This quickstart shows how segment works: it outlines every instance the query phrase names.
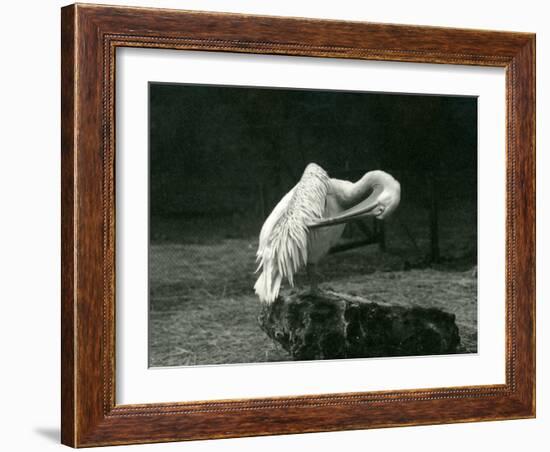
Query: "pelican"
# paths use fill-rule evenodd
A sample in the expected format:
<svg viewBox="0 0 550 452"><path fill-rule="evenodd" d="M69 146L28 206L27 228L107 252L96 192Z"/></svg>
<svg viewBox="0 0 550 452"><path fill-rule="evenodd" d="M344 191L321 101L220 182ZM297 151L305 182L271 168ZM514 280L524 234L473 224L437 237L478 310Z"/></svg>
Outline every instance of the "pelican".
<svg viewBox="0 0 550 452"><path fill-rule="evenodd" d="M378 170L368 172L355 183L332 178L317 164L309 163L299 181L278 203L266 220L261 229L257 254L258 269L261 273L254 287L255 291L261 302L269 304L277 299L284 277L293 288L295 273L305 266L310 280L312 293L318 291L316 265L329 251L342 235L346 222L362 217L371 216L381 220L387 217L396 209L400 201L400 183L386 172Z"/></svg>

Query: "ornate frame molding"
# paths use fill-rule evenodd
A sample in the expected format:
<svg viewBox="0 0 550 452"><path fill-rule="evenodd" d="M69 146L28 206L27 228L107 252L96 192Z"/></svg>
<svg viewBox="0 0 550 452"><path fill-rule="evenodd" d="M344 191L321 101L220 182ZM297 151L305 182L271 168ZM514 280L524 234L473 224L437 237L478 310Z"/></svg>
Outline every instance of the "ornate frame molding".
<svg viewBox="0 0 550 452"><path fill-rule="evenodd" d="M535 36L531 34L286 18L85 5L77 4L62 8L62 442L73 447L336 430L534 417L535 411ZM140 405L116 405L115 400L115 95L116 48L121 47L140 47L306 56L505 67L506 73L507 137L506 266L506 384L499 385L307 396Z"/></svg>

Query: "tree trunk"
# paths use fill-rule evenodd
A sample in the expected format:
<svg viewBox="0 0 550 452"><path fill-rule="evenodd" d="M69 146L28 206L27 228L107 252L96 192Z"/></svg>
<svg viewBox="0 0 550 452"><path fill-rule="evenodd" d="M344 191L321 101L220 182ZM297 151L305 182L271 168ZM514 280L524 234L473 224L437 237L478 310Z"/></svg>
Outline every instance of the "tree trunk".
<svg viewBox="0 0 550 452"><path fill-rule="evenodd" d="M440 261L439 234L439 213L438 192L438 188L435 175L432 173L429 178L430 180L430 261L436 263Z"/></svg>
<svg viewBox="0 0 550 452"><path fill-rule="evenodd" d="M428 355L456 353L460 342L459 334L454 315L434 308L407 307L370 302L362 298L334 292L328 291L316 295L294 292L287 296L282 295L272 304L263 306L259 319L260 325L270 338L281 345L295 360L304 360Z"/></svg>

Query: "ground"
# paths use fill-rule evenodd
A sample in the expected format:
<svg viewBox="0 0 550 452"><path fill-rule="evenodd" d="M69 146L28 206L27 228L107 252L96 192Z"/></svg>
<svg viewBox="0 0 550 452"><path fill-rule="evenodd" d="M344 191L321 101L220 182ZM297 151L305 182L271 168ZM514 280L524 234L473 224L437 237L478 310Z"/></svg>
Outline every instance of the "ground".
<svg viewBox="0 0 550 452"><path fill-rule="evenodd" d="M274 343L260 330L257 318L261 306L254 292L256 239L207 234L207 224L185 225L186 230L197 228L204 234L181 234L173 231L183 226L178 222L166 222L164 228L156 228L157 236L153 237L150 253L150 366L196 365L282 361L290 360L288 354ZM324 281L323 285L338 291L362 296L372 301L380 301L408 306L438 307L454 314L460 331L463 352L477 352L477 279L475 265L475 239L464 232L462 217L447 215L447 222L441 226L447 240L441 240L443 260L440 264L428 264L425 255L421 250L426 249L426 242L418 239L413 245L410 235L417 235L414 224L409 224L407 235L398 221L388 225L388 246L386 252L381 252L376 244L330 255L325 259L320 269ZM299 274L297 281L298 286L306 284L305 275ZM451 233L459 227L460 235Z"/></svg>

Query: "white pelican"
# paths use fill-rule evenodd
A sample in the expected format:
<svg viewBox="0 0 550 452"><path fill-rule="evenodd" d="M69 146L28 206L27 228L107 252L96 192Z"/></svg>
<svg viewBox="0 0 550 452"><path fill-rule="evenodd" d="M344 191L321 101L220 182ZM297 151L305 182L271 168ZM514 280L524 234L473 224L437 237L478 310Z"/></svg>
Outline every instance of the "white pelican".
<svg viewBox="0 0 550 452"><path fill-rule="evenodd" d="M286 278L291 286L294 286L293 276L301 268L306 266L313 292L317 291L315 266L328 252L341 236L346 222L364 216L373 216L379 219L385 218L395 210L400 200L400 183L389 174L379 170L367 172L357 183L331 178L318 164L310 163L306 168L300 180L293 189L284 196L269 215L261 229L257 254L258 270L262 271L254 287L256 293L263 303L272 303L278 296L282 280Z"/></svg>

